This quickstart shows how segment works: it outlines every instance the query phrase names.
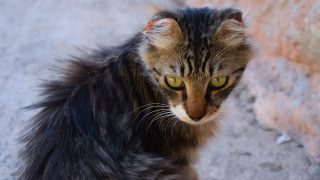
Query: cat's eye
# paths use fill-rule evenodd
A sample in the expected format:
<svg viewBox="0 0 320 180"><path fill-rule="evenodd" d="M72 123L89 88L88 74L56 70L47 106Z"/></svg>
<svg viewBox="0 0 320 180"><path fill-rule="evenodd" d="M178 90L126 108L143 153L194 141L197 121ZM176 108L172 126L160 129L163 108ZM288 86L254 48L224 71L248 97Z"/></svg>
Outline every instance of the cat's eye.
<svg viewBox="0 0 320 180"><path fill-rule="evenodd" d="M176 90L182 90L184 88L184 84L181 78L177 76L169 75L165 77L165 81L166 83L171 89Z"/></svg>
<svg viewBox="0 0 320 180"><path fill-rule="evenodd" d="M227 83L228 81L228 76L219 76L212 78L209 84L209 88L210 87L215 90L223 88Z"/></svg>

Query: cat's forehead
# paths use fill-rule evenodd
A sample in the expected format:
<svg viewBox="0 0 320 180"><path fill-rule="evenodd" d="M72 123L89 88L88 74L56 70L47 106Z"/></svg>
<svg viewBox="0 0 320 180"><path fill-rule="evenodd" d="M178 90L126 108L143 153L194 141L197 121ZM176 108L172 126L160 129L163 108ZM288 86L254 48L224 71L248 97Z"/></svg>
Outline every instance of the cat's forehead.
<svg viewBox="0 0 320 180"><path fill-rule="evenodd" d="M210 55L216 53L221 49L226 48L225 46L222 46L217 43L218 37L216 37L216 33L219 27L226 18L226 17L229 12L228 10L219 10L208 8L188 8L184 9L181 9L176 15L175 19L178 23L180 28L183 35L181 46L182 53L186 56L194 56L197 58L204 55Z"/></svg>
<svg viewBox="0 0 320 180"><path fill-rule="evenodd" d="M185 9L181 10L177 19L177 21L179 25L184 36L184 43L189 44L208 44L212 42L214 35L215 32L221 23L223 19L223 12L212 9L206 8L203 8L199 9Z"/></svg>
<svg viewBox="0 0 320 180"><path fill-rule="evenodd" d="M184 35L190 37L194 37L202 39L210 38L217 29L223 20L225 19L232 9L228 9L220 10L204 7L206 8L186 8L180 9L174 12L170 11L163 11L157 14L154 18L154 20L165 18L171 18L176 20Z"/></svg>
<svg viewBox="0 0 320 180"><path fill-rule="evenodd" d="M228 74L238 68L242 67L247 63L250 52L250 47L246 40L246 34L241 15L241 11L234 9L226 9L220 10L208 8L188 8L175 11L166 11L158 13L151 21L147 23L144 30L144 34L147 40L147 45L143 52L146 62L162 68L167 73L180 73L188 77L194 75L197 77L204 74L212 76L216 74ZM178 68L174 71L171 66Z"/></svg>

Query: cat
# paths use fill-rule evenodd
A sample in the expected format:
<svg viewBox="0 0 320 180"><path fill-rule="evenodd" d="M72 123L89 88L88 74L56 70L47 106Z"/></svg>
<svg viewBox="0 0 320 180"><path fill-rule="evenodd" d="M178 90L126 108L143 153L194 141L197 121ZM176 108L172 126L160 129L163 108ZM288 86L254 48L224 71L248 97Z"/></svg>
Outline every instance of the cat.
<svg viewBox="0 0 320 180"><path fill-rule="evenodd" d="M241 11L233 8L222 9L204 8L184 8L173 11L160 11L145 25L144 29L122 45L111 48L102 48L80 58L69 59L67 68L62 71L63 77L57 80L50 80L44 85L43 100L30 107L40 110L33 119L30 127L22 139L25 145L22 155L25 165L19 178L24 180L95 179L119 179L123 180L148 179L198 179L197 174L190 165L195 161L197 151L215 132L224 110L224 103L230 93L238 83L251 57L252 49L248 39Z"/></svg>

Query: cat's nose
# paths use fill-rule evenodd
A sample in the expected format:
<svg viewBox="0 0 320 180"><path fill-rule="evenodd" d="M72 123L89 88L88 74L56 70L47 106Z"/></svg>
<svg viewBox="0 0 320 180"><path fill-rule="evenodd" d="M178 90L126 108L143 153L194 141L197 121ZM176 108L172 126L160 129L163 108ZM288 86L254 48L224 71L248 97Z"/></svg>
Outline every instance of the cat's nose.
<svg viewBox="0 0 320 180"><path fill-rule="evenodd" d="M192 120L197 121L198 121L204 117L206 113L206 109L205 102L194 101L192 102L187 102L186 105L186 111L188 115Z"/></svg>
<svg viewBox="0 0 320 180"><path fill-rule="evenodd" d="M205 113L198 113L192 114L194 113L188 113L189 117L194 121L198 121L202 119L204 117Z"/></svg>

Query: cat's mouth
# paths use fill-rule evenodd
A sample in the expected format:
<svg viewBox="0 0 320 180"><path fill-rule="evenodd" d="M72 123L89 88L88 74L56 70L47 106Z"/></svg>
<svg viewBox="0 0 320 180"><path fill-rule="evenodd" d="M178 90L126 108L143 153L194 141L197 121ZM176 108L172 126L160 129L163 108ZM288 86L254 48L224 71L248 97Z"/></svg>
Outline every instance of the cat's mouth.
<svg viewBox="0 0 320 180"><path fill-rule="evenodd" d="M190 118L190 117L187 113L182 105L180 105L174 106L170 105L170 109L172 113L178 117L178 119L186 123L194 125L198 125L203 124L216 119L220 116L221 111L219 108L215 113L209 114L208 114L204 116L200 119L194 119Z"/></svg>

